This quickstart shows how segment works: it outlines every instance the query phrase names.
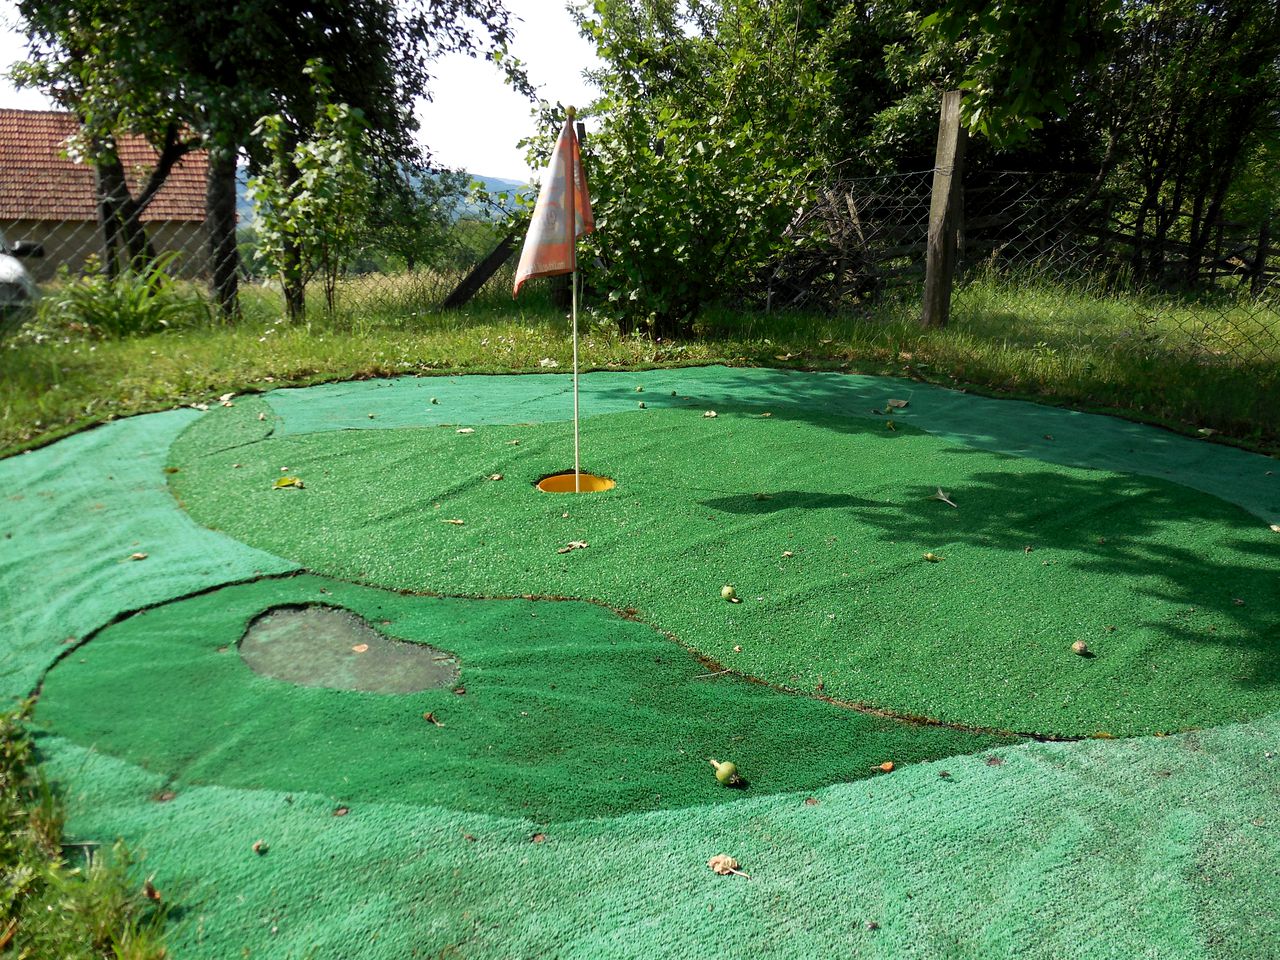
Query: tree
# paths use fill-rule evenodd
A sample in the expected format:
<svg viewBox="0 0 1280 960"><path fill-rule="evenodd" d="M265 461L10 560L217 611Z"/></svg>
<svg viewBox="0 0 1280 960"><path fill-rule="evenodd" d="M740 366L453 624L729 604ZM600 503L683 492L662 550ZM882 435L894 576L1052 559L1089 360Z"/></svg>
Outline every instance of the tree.
<svg viewBox="0 0 1280 960"><path fill-rule="evenodd" d="M305 68L313 80L316 117L310 134L298 140L281 114L269 115L261 119L253 132L270 154L259 175L249 178L249 191L254 204L259 253L281 280L289 319L298 320L305 315L305 285L315 274L322 276L327 308L333 310L338 276L345 258L352 254L369 203L370 185L363 161L368 145L367 128L362 113L346 104L334 103L323 66L314 62Z"/></svg>
<svg viewBox="0 0 1280 960"><path fill-rule="evenodd" d="M465 173L433 170L424 164L406 165L397 176L381 176L373 179L364 242L371 251L391 258L411 272L421 265L437 263L446 244L447 237L460 212L471 178Z"/></svg>
<svg viewBox="0 0 1280 960"><path fill-rule="evenodd" d="M830 129L828 47L804 42L797 23L801 4L787 0L765 6L750 0L727 0L718 4L664 0L598 0L592 14L582 19L583 32L595 39L605 65L594 77L605 95L590 109L598 124L586 144L586 162L598 230L584 242L585 277L608 296L603 310L626 332L641 326L657 338L687 335L699 310L745 284L786 243L785 230L812 174L826 159Z"/></svg>
<svg viewBox="0 0 1280 960"><path fill-rule="evenodd" d="M500 55L511 34L509 16L500 0L327 0L293 3L253 0L190 5L169 0L19 0L31 52L31 67L21 72L20 81L41 87L82 118L90 145L126 132L144 133L163 149L169 119L177 132L192 133L211 154L207 198L215 290L224 310L235 312L234 180L237 157L244 151L255 171L269 161L269 151L250 136L258 117L282 116L285 139L301 140L317 119L306 64L316 59L327 66L334 99L362 112L367 122L373 176L398 172L404 162L422 162L411 106L419 96L429 96L433 62L443 53L460 52L499 59L519 89L529 90L518 63ZM156 169L157 189L163 182L164 164Z"/></svg>
<svg viewBox="0 0 1280 960"><path fill-rule="evenodd" d="M38 86L59 104L77 115L82 127L68 148L95 167L106 269L113 273L119 267L117 252L127 251L127 266L140 270L152 256L141 218L177 161L200 143L200 137L186 125L183 104L172 94L177 83L164 58L150 56L147 39L149 23L129 24L120 22L115 0L88 0L77 5L53 2L37 5L23 3L32 60L15 67L11 75L20 86ZM143 136L157 150L157 163L144 179L135 196L117 151L117 137L127 133Z"/></svg>

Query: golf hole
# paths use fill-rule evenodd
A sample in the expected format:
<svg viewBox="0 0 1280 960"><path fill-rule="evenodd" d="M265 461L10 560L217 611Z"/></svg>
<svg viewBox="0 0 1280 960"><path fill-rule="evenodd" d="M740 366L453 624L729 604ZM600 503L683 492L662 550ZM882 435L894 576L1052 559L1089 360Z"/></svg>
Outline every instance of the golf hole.
<svg viewBox="0 0 1280 960"><path fill-rule="evenodd" d="M239 644L240 656L255 673L303 686L393 694L454 687L459 677L459 664L456 656L424 644L405 641L383 634L358 615L343 609L319 605L275 607L255 617Z"/></svg>
<svg viewBox="0 0 1280 960"><path fill-rule="evenodd" d="M577 483L575 488L575 474L572 470L551 475L540 480L536 485L539 490L552 493L573 493L577 492L586 493L608 491L616 486L616 481L610 478L599 476L584 472L577 474Z"/></svg>

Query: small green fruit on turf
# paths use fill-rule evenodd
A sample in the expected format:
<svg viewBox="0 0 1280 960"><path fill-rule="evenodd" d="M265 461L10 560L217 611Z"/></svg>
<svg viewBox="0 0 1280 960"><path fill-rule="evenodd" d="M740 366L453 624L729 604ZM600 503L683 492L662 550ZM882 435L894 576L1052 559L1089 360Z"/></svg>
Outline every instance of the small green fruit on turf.
<svg viewBox="0 0 1280 960"><path fill-rule="evenodd" d="M721 596L724 600L732 602L736 599L736 590L730 585L726 585L722 587Z"/></svg>
<svg viewBox="0 0 1280 960"><path fill-rule="evenodd" d="M1072 648L1074 653L1080 656L1088 656L1091 652L1086 642L1082 640L1078 640L1073 643Z"/></svg>
<svg viewBox="0 0 1280 960"><path fill-rule="evenodd" d="M737 771L736 765L731 762L721 762L714 759L709 759L709 762L715 770L715 776L719 783L726 786L738 786L743 782Z"/></svg>

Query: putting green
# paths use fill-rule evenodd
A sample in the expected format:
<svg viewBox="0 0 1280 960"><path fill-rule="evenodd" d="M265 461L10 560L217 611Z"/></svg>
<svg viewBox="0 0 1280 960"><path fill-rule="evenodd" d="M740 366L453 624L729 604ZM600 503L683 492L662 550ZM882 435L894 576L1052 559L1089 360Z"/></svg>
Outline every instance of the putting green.
<svg viewBox="0 0 1280 960"><path fill-rule="evenodd" d="M523 816L543 822L731 801L739 794L718 784L707 758L737 759L754 795L801 791L872 776L872 767L891 759L900 765L1000 746L1006 739L893 722L723 675L715 675L664 636L591 603L512 600L469 601L406 596L315 577L300 576L233 586L145 611L112 626L47 675L41 698L41 721L64 736L185 783L319 793L354 802L378 800ZM445 649L460 659L458 687L396 696L303 686L256 674L234 651L251 620L274 607L315 603L353 611L388 635ZM112 690L112 709L102 710L99 690ZM156 711L161 702L185 707Z"/></svg>
<svg viewBox="0 0 1280 960"><path fill-rule="evenodd" d="M1275 535L1243 510L1202 493L1158 479L1065 467L974 450L906 426L791 411L646 409L586 419L589 468L619 481L613 490L577 496L542 493L533 484L561 468L572 441L567 424L488 425L471 432L435 427L317 433L231 446L259 412L248 406L199 420L175 450L171 484L192 517L212 528L328 576L403 590L484 597L534 594L592 599L625 609L735 672L784 688L973 728L1062 736L1151 734L1246 719L1280 706L1275 640L1280 627L1280 553ZM283 472L304 479L303 489L274 489ZM724 584L735 586L741 603L721 599ZM1074 642L1085 641L1094 656L1074 655Z"/></svg>
<svg viewBox="0 0 1280 960"><path fill-rule="evenodd" d="M1279 536L1280 484L1274 461L1119 421L875 378L711 368L584 376L584 466L619 480L616 489L583 497L535 492L533 482L570 460L568 378L558 376L402 379L278 391L206 413L179 411L116 422L0 464L1 689L12 698L41 685L39 751L68 805L70 838L108 842L118 835L148 852L143 869L176 907L169 940L181 958L628 957L809 957L1272 958L1279 938L1280 713L1273 702ZM396 645L422 643L455 658L465 692L372 693L305 686L253 672L234 645L262 612L317 603L357 614ZM1063 743L1020 742L867 715L822 697L1036 731L1133 733L1215 723L1196 732ZM741 792L718 787L704 759L728 743L752 784ZM706 859L733 854L753 879L713 875ZM317 649L316 676L345 668ZM1068 651L1078 636L1098 654L1082 660ZM888 397L910 399L910 408L883 414ZM724 582L736 585L740 605L719 598ZM286 474L305 486L271 489Z"/></svg>

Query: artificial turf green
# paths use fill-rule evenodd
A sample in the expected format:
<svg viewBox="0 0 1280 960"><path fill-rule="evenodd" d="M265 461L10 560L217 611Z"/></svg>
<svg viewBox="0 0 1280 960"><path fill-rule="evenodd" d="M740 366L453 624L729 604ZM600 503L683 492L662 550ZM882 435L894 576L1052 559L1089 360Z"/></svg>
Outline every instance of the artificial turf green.
<svg viewBox="0 0 1280 960"><path fill-rule="evenodd" d="M582 958L661 957L718 960L766 956L797 960L828 956L929 960L978 957L1275 960L1280 933L1275 863L1280 856L1280 712L1252 722L1161 738L1020 745L928 763L901 764L892 774L802 793L732 793L734 801L553 823L534 836L527 818L380 799L348 802L349 814L335 817L335 794L196 785L46 732L37 738L50 775L67 800L69 837L107 841L120 834L148 853L143 867L173 906L170 938L175 958L346 958L398 960L408 957ZM193 524L165 491L165 449L192 411L133 418L0 463L0 589L6 629L0 637L3 691L19 695L67 648L66 636L94 637L48 674L51 685L113 631L91 631L144 606L295 565ZM1279 522L1273 461L1111 420L915 387L908 416L953 442L1016 451L1062 460L1165 475L1244 505L1266 523ZM239 442L300 425L382 427L395 420L380 399L394 394L407 423L424 411L486 433L473 411L527 421L567 407L567 398L547 395L544 376L338 384L269 395L270 410L214 409L205 419L250 413ZM689 393L760 397L808 410L855 412L868 397L907 396L904 382L743 370L687 370L644 374L650 410L660 406L654 382ZM614 382L617 409L635 408L634 385L605 374L584 377L584 398ZM713 853L734 854L753 878L717 877L704 864ZM112 712L114 689L86 686L79 710ZM180 704L160 689L142 721L179 709L200 715L200 702ZM201 457L198 429L175 446L172 463ZM589 556L589 548L535 558L538 571ZM1274 551L1242 538L1259 568L1274 569ZM1237 515L1228 514L1223 540L1236 541ZM146 561L129 561L120 549L148 551ZM313 483L277 497L319 492ZM548 458L562 468L567 446ZM220 424L205 440L224 442ZM187 642L203 625L191 618ZM833 458L831 469L858 470Z"/></svg>
<svg viewBox="0 0 1280 960"><path fill-rule="evenodd" d="M541 822L726 802L742 797L801 791L870 777L885 760L900 765L1001 746L1004 739L874 717L711 671L665 636L592 603L418 598L306 575L231 586L137 614L111 626L48 674L41 697L40 722L50 730L183 783L310 792L353 803L379 800L526 817ZM248 624L267 609L315 603L355 612L386 635L456 653L462 667L457 688L396 695L302 686L257 674L235 652ZM712 758L735 761L750 784L744 792L720 786L707 759ZM111 690L111 709L102 709L103 690Z"/></svg>
<svg viewBox="0 0 1280 960"><path fill-rule="evenodd" d="M44 450L0 461L0 630L0 698L21 698L31 693L53 658L119 614L217 584L295 569L290 562L246 547L200 526L175 507L163 473L170 444L200 414L191 409L121 420L67 438ZM266 434L253 427L255 439Z"/></svg>
<svg viewBox="0 0 1280 960"><path fill-rule="evenodd" d="M616 490L574 498L534 491L535 480L565 467L571 441L567 423L482 426L467 434L448 426L287 436L216 453L221 432L249 414L230 410L199 420L175 450L173 489L197 520L322 574L391 588L472 596L538 595L595 599L626 609L735 672L795 690L972 727L1060 736L1147 734L1247 719L1280 706L1280 664L1275 657L1280 611L1280 541L1251 515L1214 497L1154 478L1078 469L975 450L909 427L794 410L722 409L711 419L699 408L639 409L586 419L584 468L618 479ZM305 481L305 489L272 489L285 467ZM719 594L730 583L743 601L730 605ZM1077 640L1085 640L1095 656L1074 655Z"/></svg>

